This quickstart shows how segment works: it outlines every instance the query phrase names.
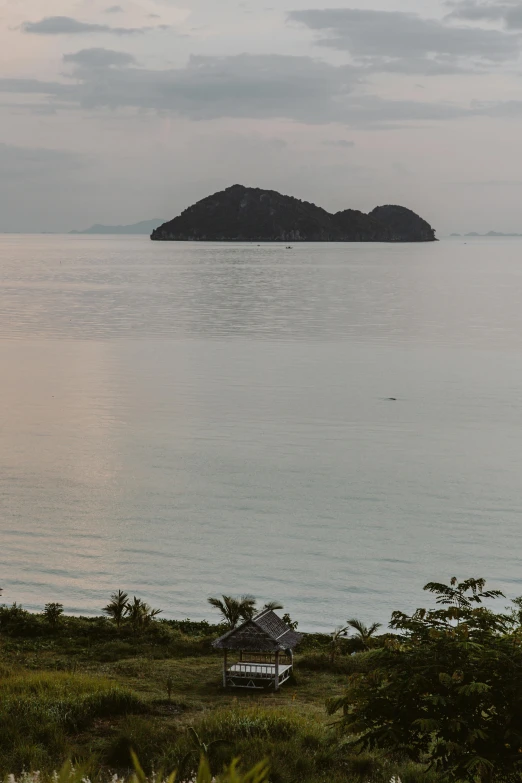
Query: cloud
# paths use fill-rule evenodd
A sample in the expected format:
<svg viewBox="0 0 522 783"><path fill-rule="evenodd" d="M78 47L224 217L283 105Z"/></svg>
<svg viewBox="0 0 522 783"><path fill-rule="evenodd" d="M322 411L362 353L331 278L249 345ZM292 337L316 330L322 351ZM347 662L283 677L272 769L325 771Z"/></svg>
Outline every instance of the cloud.
<svg viewBox="0 0 522 783"><path fill-rule="evenodd" d="M479 0L447 0L446 5L453 9L447 18L471 21L486 21L493 22L500 21L510 30L518 30L522 29L522 5L518 0L515 2L495 2L495 0L486 0L486 2Z"/></svg>
<svg viewBox="0 0 522 783"><path fill-rule="evenodd" d="M192 56L184 69L152 70L137 67L119 69L94 67L82 54L75 73L77 84L49 83L40 84L37 80L0 79L0 91L16 92L16 84L20 84L21 92L35 92L90 108L108 107L112 108L125 107L170 112L197 120L225 117L246 117L250 118L287 117L302 121L317 122L319 117L330 121L339 114L339 101L351 91L357 79L357 72L349 66L336 67L307 57L245 55L214 57Z"/></svg>
<svg viewBox="0 0 522 783"><path fill-rule="evenodd" d="M81 50L75 53L67 54L63 55L63 61L67 63L72 63L75 65L90 68L105 68L113 66L121 67L125 67L136 63L134 56L128 53L111 50L103 48L92 48Z"/></svg>
<svg viewBox="0 0 522 783"><path fill-rule="evenodd" d="M79 34L112 34L121 36L141 34L156 29L165 29L165 25L156 28L146 27L135 28L113 27L109 25L88 23L77 20L71 17L61 16L54 16L52 17L46 17L37 22L25 22L22 26L23 31L30 34L46 35Z"/></svg>
<svg viewBox="0 0 522 783"><path fill-rule="evenodd" d="M58 172L71 171L81 168L86 162L85 156L68 151L43 148L30 148L0 143L0 181L18 179L23 181L27 179L54 177Z"/></svg>
<svg viewBox="0 0 522 783"><path fill-rule="evenodd" d="M396 127L397 123L454 119L484 112L448 103L433 103L410 100L396 101L360 93L360 70L349 65L336 66L307 57L279 55L192 56L184 68L164 70L153 70L136 67L110 50L83 50L67 57L67 62L73 64L74 82L42 82L32 79L0 79L0 92L43 95L51 106L92 109L132 109L168 113L195 120L210 120L224 118L248 118L255 119L284 118L307 124L341 123L356 127Z"/></svg>
<svg viewBox="0 0 522 783"><path fill-rule="evenodd" d="M328 146L344 148L352 148L356 145L354 141L341 139L339 140L327 140L323 141L323 145Z"/></svg>
<svg viewBox="0 0 522 783"><path fill-rule="evenodd" d="M124 10L122 6L118 5L113 5L105 9L105 13L110 14L120 13L124 12Z"/></svg>
<svg viewBox="0 0 522 783"><path fill-rule="evenodd" d="M514 60L520 54L520 40L518 36L500 31L463 26L453 26L437 19L427 19L413 13L356 9L312 9L295 11L289 13L289 20L305 25L319 36L317 44L349 52L355 61L373 70L393 72L433 74L454 72Z"/></svg>

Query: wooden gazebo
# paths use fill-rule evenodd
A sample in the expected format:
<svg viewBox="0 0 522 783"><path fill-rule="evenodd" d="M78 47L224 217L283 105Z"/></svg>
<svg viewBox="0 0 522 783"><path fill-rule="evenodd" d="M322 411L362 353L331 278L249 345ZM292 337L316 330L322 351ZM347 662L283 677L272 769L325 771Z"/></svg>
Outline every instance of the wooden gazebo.
<svg viewBox="0 0 522 783"><path fill-rule="evenodd" d="M256 689L267 689L273 687L276 691L290 677L293 667L293 650L301 640L302 636L286 624L274 611L267 609L222 636L213 643L214 648L223 650L223 687L234 687ZM238 660L230 664L228 657L228 652L233 652Z"/></svg>

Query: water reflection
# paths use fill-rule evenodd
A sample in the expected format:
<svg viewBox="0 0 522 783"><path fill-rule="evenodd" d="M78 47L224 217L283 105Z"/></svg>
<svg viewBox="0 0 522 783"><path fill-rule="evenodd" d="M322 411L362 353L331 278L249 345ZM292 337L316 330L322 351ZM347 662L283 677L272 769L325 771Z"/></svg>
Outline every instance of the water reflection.
<svg viewBox="0 0 522 783"><path fill-rule="evenodd" d="M290 253L279 247L153 244L140 239L2 237L1 248L0 356L4 379L0 387L0 571L5 598L33 607L58 599L71 610L99 611L109 592L121 587L138 593L171 616L205 616L207 595L219 592L255 592L262 599L280 599L305 628L334 626L354 613L368 620L386 620L392 608L415 608L422 583L454 573L490 577L512 594L520 592L516 547L520 540L521 372L517 358L522 331L522 277L515 243L496 246L493 264L491 245L365 246L298 246Z"/></svg>

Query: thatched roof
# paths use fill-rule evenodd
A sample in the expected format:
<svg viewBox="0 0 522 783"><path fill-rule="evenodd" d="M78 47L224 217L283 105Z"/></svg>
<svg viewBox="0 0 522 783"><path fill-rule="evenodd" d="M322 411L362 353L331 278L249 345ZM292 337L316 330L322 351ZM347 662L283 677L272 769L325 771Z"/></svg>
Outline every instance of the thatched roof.
<svg viewBox="0 0 522 783"><path fill-rule="evenodd" d="M246 621L241 625L225 634L212 643L216 649L239 650L251 652L273 652L294 649L301 640L302 636L291 628L271 610L264 610L253 618Z"/></svg>

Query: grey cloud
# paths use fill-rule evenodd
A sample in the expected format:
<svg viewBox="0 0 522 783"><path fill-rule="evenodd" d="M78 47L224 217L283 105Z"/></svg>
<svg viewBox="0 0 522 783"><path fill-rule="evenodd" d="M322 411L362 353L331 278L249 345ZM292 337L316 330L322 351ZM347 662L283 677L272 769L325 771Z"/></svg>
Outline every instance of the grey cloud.
<svg viewBox="0 0 522 783"><path fill-rule="evenodd" d="M0 79L0 92L32 94L45 96L51 105L100 109L132 108L179 115L195 120L209 120L221 118L285 118L309 124L341 123L358 127L396 127L397 123L440 120L469 116L475 112L471 109L453 104L387 100L354 92L359 85L359 70L350 66L335 66L306 57L246 55L223 57L192 57L185 68L165 70L152 70L135 67L99 67L91 62L92 55L81 54L72 73L76 83L42 82L34 80Z"/></svg>
<svg viewBox="0 0 522 783"><path fill-rule="evenodd" d="M349 52L355 60L373 70L412 73L434 74L468 70L481 64L486 65L505 62L516 58L520 51L520 40L518 36L500 31L463 26L453 26L437 19L427 19L412 13L393 11L383 11L356 9L313 9L291 12L288 19L305 25L319 35L317 44Z"/></svg>
<svg viewBox="0 0 522 783"><path fill-rule="evenodd" d="M110 14L120 13L124 12L124 10L122 6L118 5L114 5L105 9L105 13Z"/></svg>
<svg viewBox="0 0 522 783"><path fill-rule="evenodd" d="M29 148L0 143L0 180L9 179L41 177L47 178L59 169L68 170L81 168L86 163L85 156L68 151L39 148Z"/></svg>
<svg viewBox="0 0 522 783"><path fill-rule="evenodd" d="M299 121L316 122L323 118L330 122L339 112L339 102L352 90L357 78L357 72L349 66L336 67L304 57L248 55L244 54L230 57L191 57L185 68L160 71L136 68L121 70L108 69L102 73L95 70L79 69L77 75L82 80L75 88L76 99L81 105L89 107L130 107L172 112L195 119L212 119L222 117L290 117Z"/></svg>
<svg viewBox="0 0 522 783"><path fill-rule="evenodd" d="M81 50L75 53L66 54L62 57L64 62L80 66L98 68L104 68L114 66L125 67L136 63L134 56L128 53L101 48L90 48Z"/></svg>
<svg viewBox="0 0 522 783"><path fill-rule="evenodd" d="M446 3L449 7L453 9L448 18L470 21L488 21L493 22L497 21L502 22L509 30L518 30L522 29L522 3L518 2L498 2L492 1L482 2L479 0L455 0Z"/></svg>
<svg viewBox="0 0 522 783"><path fill-rule="evenodd" d="M326 146L338 147L343 148L352 148L356 145L354 141L341 139L339 140L326 140L322 143Z"/></svg>
<svg viewBox="0 0 522 783"><path fill-rule="evenodd" d="M122 36L140 34L157 28L146 27L136 28L114 27L109 25L88 23L80 21L71 17L61 16L55 16L51 17L46 17L37 22L25 22L22 26L23 31L30 34L46 35L77 34L90 34L94 33L103 34L112 34Z"/></svg>
<svg viewBox="0 0 522 783"><path fill-rule="evenodd" d="M57 82L47 82L36 79L10 78L0 78L0 92L3 93L58 96L61 91L67 87Z"/></svg>

